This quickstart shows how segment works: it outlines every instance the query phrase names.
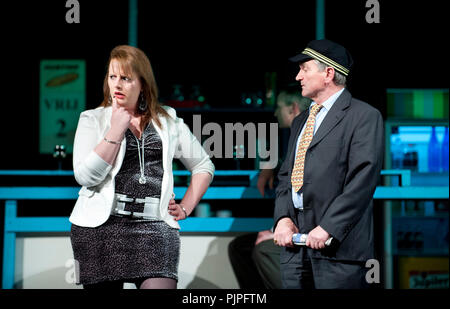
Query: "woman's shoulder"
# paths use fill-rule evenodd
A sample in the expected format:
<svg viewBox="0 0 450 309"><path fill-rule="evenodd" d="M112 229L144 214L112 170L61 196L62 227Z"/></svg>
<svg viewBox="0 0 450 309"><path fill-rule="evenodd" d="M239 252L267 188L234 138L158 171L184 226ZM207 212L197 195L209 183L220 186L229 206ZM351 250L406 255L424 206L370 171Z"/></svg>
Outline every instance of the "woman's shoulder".
<svg viewBox="0 0 450 309"><path fill-rule="evenodd" d="M98 125L100 124L104 124L108 123L112 113L112 108L110 107L103 107L102 106L95 108L86 110L81 113L79 119L80 123L91 126L95 123Z"/></svg>
<svg viewBox="0 0 450 309"><path fill-rule="evenodd" d="M177 119L176 110L173 108L169 106L165 105L161 105L161 106L168 114L173 120L176 120Z"/></svg>
<svg viewBox="0 0 450 309"><path fill-rule="evenodd" d="M91 117L97 118L102 117L106 114L111 111L111 107L106 107L100 106L98 107L93 109L89 109L84 111L80 114L80 116Z"/></svg>

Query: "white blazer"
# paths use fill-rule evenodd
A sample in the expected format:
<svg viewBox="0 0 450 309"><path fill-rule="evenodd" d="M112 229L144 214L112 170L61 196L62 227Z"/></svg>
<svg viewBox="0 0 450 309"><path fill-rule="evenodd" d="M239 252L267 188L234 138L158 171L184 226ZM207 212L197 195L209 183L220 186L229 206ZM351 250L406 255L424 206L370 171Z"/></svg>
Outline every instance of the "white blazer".
<svg viewBox="0 0 450 309"><path fill-rule="evenodd" d="M100 107L95 109L85 111L80 114L77 130L75 135L73 153L73 164L75 179L82 186L76 203L69 219L75 225L86 227L96 227L106 222L112 212L115 196L115 177L119 170L124 158L126 146L126 138L122 141L118 155L113 165L108 164L93 150L103 139L109 129L112 112L112 107ZM174 185L173 181L172 162L173 158L179 158L183 164L192 174L205 173L214 174L214 166L206 152L181 118L177 117L174 109L164 106L170 117L159 116L162 128L161 130L153 120L152 122L162 141L163 157L163 171L162 186L159 206L162 219L171 227L179 229L179 225L168 212L168 205L172 195Z"/></svg>

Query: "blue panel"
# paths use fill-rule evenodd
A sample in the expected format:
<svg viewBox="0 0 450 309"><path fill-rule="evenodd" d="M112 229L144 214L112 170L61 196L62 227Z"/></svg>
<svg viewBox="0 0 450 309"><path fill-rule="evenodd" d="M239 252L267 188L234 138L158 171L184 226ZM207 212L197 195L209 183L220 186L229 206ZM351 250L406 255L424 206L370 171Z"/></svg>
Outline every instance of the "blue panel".
<svg viewBox="0 0 450 309"><path fill-rule="evenodd" d="M75 199L78 197L79 187L0 187L0 199L37 199L35 200L44 199L59 199L64 200L71 199Z"/></svg>
<svg viewBox="0 0 450 309"><path fill-rule="evenodd" d="M15 176L72 176L74 175L73 171L61 170L0 170L0 176L6 175Z"/></svg>
<svg viewBox="0 0 450 309"><path fill-rule="evenodd" d="M204 200L213 199L263 199L268 197L262 197L257 188L253 187L233 187L229 186L227 187L209 187L202 199ZM177 200L183 197L188 187L175 187L174 191Z"/></svg>
<svg viewBox="0 0 450 309"><path fill-rule="evenodd" d="M200 218L194 217L179 221L182 232L251 232L269 229L273 224L273 219L269 218L216 218L218 217ZM24 218L21 217L11 220L9 224L5 226L5 232L9 233L28 232L70 232L71 224L68 219L68 217L44 217Z"/></svg>
<svg viewBox="0 0 450 309"><path fill-rule="evenodd" d="M180 232L252 232L257 231L266 230L271 228L273 224L273 219L269 218L197 218L193 217L179 222L180 226Z"/></svg>
<svg viewBox="0 0 450 309"><path fill-rule="evenodd" d="M5 231L12 232L70 232L71 224L68 217L18 217L6 226L5 224Z"/></svg>
<svg viewBox="0 0 450 309"><path fill-rule="evenodd" d="M401 177L401 182L400 182L402 186L410 186L411 182L411 171L409 170L382 170L380 174L382 175L389 176L393 176L397 175Z"/></svg>
<svg viewBox="0 0 450 309"><path fill-rule="evenodd" d="M15 251L16 233L6 233L5 231L4 236L3 262L3 266L2 287L4 289L11 289L14 287L15 265Z"/></svg>
<svg viewBox="0 0 450 309"><path fill-rule="evenodd" d="M401 199L405 200L416 199L422 199L426 200L435 199L449 199L449 186L446 187L377 187L374 195L374 199L383 199L390 200Z"/></svg>
<svg viewBox="0 0 450 309"><path fill-rule="evenodd" d="M0 199L18 199L22 200L27 199L54 199L67 200L76 199L80 188L76 187L9 187L11 188L0 187ZM449 186L430 187L410 187L406 186L400 187L386 187L380 186L376 188L374 199L449 199ZM252 187L210 187L205 194L203 199L262 199L257 189ZM186 187L175 187L174 191L177 200L181 199L184 195L187 189Z"/></svg>
<svg viewBox="0 0 450 309"><path fill-rule="evenodd" d="M17 212L17 201L5 201L5 223L3 257L3 263L2 286L3 289L11 289L14 287L15 257L15 250L16 234L11 232L6 232L6 226L12 222L16 216Z"/></svg>

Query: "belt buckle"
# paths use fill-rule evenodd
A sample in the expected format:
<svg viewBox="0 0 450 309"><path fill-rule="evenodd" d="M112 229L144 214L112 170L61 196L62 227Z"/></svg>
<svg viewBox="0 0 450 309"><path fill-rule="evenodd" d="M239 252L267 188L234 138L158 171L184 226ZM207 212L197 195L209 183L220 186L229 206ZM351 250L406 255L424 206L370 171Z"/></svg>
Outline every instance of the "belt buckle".
<svg viewBox="0 0 450 309"><path fill-rule="evenodd" d="M124 202L124 211L132 212L131 213L132 216L133 214L134 213L139 213L141 208L143 209L144 207L143 203L140 201L136 201L139 199L135 198L134 197L133 201L128 202Z"/></svg>
<svg viewBox="0 0 450 309"><path fill-rule="evenodd" d="M145 211L146 207L154 208L159 206L159 198L148 197L140 198L135 198L120 194L116 194L117 200L117 204L116 213L123 217L134 219L149 218L153 218L153 211L151 211L152 215L148 216ZM137 205L138 209L134 209Z"/></svg>
<svg viewBox="0 0 450 309"><path fill-rule="evenodd" d="M135 215L135 212L129 211L128 210L129 214L120 214L121 217L132 219L136 219L140 218L139 216Z"/></svg>

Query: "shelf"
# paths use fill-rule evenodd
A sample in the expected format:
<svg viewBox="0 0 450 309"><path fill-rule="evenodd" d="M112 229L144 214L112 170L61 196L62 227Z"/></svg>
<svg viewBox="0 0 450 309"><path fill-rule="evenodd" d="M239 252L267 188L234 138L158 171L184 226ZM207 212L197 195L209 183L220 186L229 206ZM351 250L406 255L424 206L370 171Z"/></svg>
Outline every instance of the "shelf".
<svg viewBox="0 0 450 309"><path fill-rule="evenodd" d="M275 108L261 108L237 107L235 108L176 108L174 109L178 112L192 112L211 113L209 112L216 113L269 113L273 113L275 112Z"/></svg>

